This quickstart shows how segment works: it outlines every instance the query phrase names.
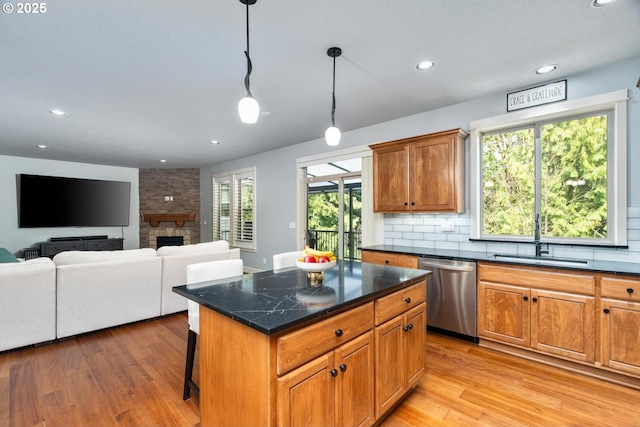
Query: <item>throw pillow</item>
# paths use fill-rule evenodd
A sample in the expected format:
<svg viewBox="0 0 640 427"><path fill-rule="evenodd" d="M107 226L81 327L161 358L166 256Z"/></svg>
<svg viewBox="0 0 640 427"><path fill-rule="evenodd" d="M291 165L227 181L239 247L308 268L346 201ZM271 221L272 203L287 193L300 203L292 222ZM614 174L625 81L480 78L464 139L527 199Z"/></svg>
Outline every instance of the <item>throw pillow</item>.
<svg viewBox="0 0 640 427"><path fill-rule="evenodd" d="M19 262L17 258L10 252L5 248L0 248L0 263L15 263Z"/></svg>

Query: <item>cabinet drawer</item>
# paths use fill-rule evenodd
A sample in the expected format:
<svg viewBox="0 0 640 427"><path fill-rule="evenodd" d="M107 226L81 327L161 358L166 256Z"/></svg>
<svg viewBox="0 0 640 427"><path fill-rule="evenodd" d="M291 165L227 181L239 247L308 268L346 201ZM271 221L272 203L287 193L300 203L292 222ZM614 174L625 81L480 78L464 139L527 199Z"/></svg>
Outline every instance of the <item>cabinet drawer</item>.
<svg viewBox="0 0 640 427"><path fill-rule="evenodd" d="M489 282L528 287L540 289L576 293L587 295L595 295L595 276L591 275L587 273L583 274L577 272L567 273L560 272L547 268L524 267L524 266L513 267L499 266L488 264L480 263L478 270L478 280Z"/></svg>
<svg viewBox="0 0 640 427"><path fill-rule="evenodd" d="M46 254L56 254L60 252L66 251L77 250L83 250L84 246L83 241L78 240L78 241L63 242L45 243L42 252Z"/></svg>
<svg viewBox="0 0 640 427"><path fill-rule="evenodd" d="M384 297L380 298L375 301L375 324L379 325L396 316L426 301L426 282L423 282L404 289L402 289Z"/></svg>
<svg viewBox="0 0 640 427"><path fill-rule="evenodd" d="M94 251L103 251L122 250L122 240L118 239L109 239L107 240L90 240L86 241L86 249Z"/></svg>
<svg viewBox="0 0 640 427"><path fill-rule="evenodd" d="M418 268L418 256L380 252L370 251L366 251L362 251L362 262L386 265L409 268Z"/></svg>
<svg viewBox="0 0 640 427"><path fill-rule="evenodd" d="M640 302L640 281L629 279L602 277L601 282L601 293L602 297L612 298Z"/></svg>
<svg viewBox="0 0 640 427"><path fill-rule="evenodd" d="M316 323L281 336L277 338L277 374L281 375L322 354L323 354L373 328L373 301L364 305Z"/></svg>

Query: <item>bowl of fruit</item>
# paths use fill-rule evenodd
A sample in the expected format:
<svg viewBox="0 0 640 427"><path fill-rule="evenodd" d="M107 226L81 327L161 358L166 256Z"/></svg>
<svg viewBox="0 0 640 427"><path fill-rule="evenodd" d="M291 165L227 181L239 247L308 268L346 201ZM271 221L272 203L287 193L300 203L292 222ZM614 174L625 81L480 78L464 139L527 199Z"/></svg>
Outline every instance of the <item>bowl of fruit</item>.
<svg viewBox="0 0 640 427"><path fill-rule="evenodd" d="M302 256L296 260L296 266L302 270L309 272L323 272L336 266L336 257L332 251L320 251L307 246L303 252Z"/></svg>

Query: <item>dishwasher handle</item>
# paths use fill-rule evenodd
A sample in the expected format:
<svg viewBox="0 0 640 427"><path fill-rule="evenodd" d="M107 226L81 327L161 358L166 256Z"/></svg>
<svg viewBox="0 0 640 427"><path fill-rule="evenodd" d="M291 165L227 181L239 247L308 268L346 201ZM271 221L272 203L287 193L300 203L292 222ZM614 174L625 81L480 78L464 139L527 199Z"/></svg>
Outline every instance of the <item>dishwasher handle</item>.
<svg viewBox="0 0 640 427"><path fill-rule="evenodd" d="M469 272L473 271L474 267L465 265L459 266L440 263L436 261L429 261L419 260L419 266L420 268L424 267L429 268L435 268L443 270L455 271L464 272Z"/></svg>

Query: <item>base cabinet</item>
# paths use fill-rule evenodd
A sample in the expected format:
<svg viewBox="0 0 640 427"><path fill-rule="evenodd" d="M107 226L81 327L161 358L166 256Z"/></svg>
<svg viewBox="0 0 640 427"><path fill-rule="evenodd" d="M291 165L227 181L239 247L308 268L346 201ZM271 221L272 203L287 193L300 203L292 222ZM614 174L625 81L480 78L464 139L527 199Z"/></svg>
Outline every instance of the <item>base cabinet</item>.
<svg viewBox="0 0 640 427"><path fill-rule="evenodd" d="M393 266L409 268L418 268L418 257L414 255L397 254L395 253L381 252L366 250L362 250L361 256L362 258L362 262Z"/></svg>
<svg viewBox="0 0 640 427"><path fill-rule="evenodd" d="M371 426L374 420L373 403L373 333L369 332L340 347L331 353L324 355L278 379L278 426L283 427L309 426L328 427L332 426L359 427Z"/></svg>
<svg viewBox="0 0 640 427"><path fill-rule="evenodd" d="M584 362L593 363L595 359L595 298L591 296L531 289L531 347L542 352Z"/></svg>
<svg viewBox="0 0 640 427"><path fill-rule="evenodd" d="M553 272L544 272L528 269L480 265L479 270L478 295L478 324L480 337L511 345L533 349L540 352L573 360L590 363L595 362L595 277ZM585 293L566 292L577 290ZM540 289L532 285L549 288Z"/></svg>
<svg viewBox="0 0 640 427"><path fill-rule="evenodd" d="M601 281L602 293L600 312L601 335L600 344L603 358L602 362L603 366L622 372L640 376L640 280L603 277Z"/></svg>
<svg viewBox="0 0 640 427"><path fill-rule="evenodd" d="M491 339L505 343L526 347L530 345L530 315L529 290L523 287L480 281L478 285L478 331L480 337Z"/></svg>

